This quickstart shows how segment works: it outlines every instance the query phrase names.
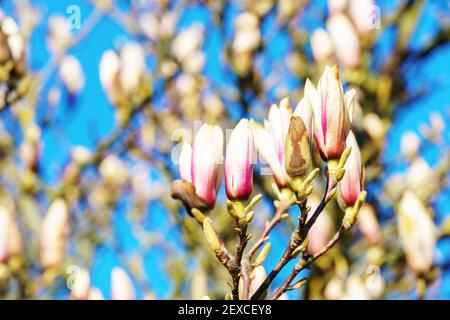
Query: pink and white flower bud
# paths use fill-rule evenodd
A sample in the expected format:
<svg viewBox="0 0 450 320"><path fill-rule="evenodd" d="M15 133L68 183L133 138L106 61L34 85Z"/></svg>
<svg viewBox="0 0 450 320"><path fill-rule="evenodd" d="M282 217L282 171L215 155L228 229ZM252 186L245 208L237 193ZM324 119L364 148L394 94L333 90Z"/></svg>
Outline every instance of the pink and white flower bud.
<svg viewBox="0 0 450 320"><path fill-rule="evenodd" d="M339 13L345 10L347 4L347 0L328 0L327 2L329 15L333 15L337 13Z"/></svg>
<svg viewBox="0 0 450 320"><path fill-rule="evenodd" d="M358 36L350 20L341 12L330 17L327 22L327 28L333 43L335 51L338 61L347 67L352 68L359 66L360 62L360 44Z"/></svg>
<svg viewBox="0 0 450 320"><path fill-rule="evenodd" d="M22 240L20 232L13 213L4 206L2 204L0 207L0 263L4 263L8 261L12 256L20 254L22 250Z"/></svg>
<svg viewBox="0 0 450 320"><path fill-rule="evenodd" d="M339 75L339 71L337 66L332 67L326 66L324 71L319 81L317 90L309 80L306 81L305 88L305 97L307 97L312 107L314 114L314 135L316 143L321 155L324 160L335 159L339 159L345 148L345 141L350 130L351 118L351 112L353 108L354 98L356 91L353 89L344 94Z"/></svg>
<svg viewBox="0 0 450 320"><path fill-rule="evenodd" d="M91 287L89 293L89 300L104 300L104 297L101 291L97 288Z"/></svg>
<svg viewBox="0 0 450 320"><path fill-rule="evenodd" d="M251 123L254 140L258 152L264 160L268 165L274 177L277 184L280 188L286 186L287 180L287 175L284 164L281 163L276 152L275 143L271 134L268 129L253 121Z"/></svg>
<svg viewBox="0 0 450 320"><path fill-rule="evenodd" d="M8 241L9 241L8 237L9 219L9 214L6 209L7 208L1 207L0 210L0 263L4 263L8 260L9 256L9 245Z"/></svg>
<svg viewBox="0 0 450 320"><path fill-rule="evenodd" d="M82 67L78 59L74 56L68 55L63 58L60 65L59 71L59 75L65 86L70 94L75 95L79 93L83 89L84 85L85 79Z"/></svg>
<svg viewBox="0 0 450 320"><path fill-rule="evenodd" d="M251 281L249 291L249 297L251 297L257 290L262 283L263 283L267 276L265 269L262 265L259 265L254 268L250 276L251 277Z"/></svg>
<svg viewBox="0 0 450 320"><path fill-rule="evenodd" d="M48 24L49 28L47 38L47 44L50 50L55 54L59 54L65 50L72 40L71 30L69 29L67 21L65 17L61 15L56 16L52 16L49 20Z"/></svg>
<svg viewBox="0 0 450 320"><path fill-rule="evenodd" d="M292 111L286 99L281 101L280 106L272 105L269 111L268 119L263 127L255 122L252 122L252 129L257 150L264 160L269 166L275 178L277 185L281 188L287 185L287 174L285 170L285 144L290 124L290 120L292 115Z"/></svg>
<svg viewBox="0 0 450 320"><path fill-rule="evenodd" d="M323 61L331 57L334 53L333 44L331 39L327 31L321 28L318 28L312 33L311 38L311 45L313 56L316 61Z"/></svg>
<svg viewBox="0 0 450 320"><path fill-rule="evenodd" d="M232 132L227 145L225 163L225 180L227 197L231 200L245 200L250 196L253 190L253 169L254 149L253 136L247 119L241 119L241 120Z"/></svg>
<svg viewBox="0 0 450 320"><path fill-rule="evenodd" d="M224 139L222 129L216 125L204 124L197 133L194 140L192 154L192 167L191 172L193 185L194 185L196 194L211 206L214 206L216 198L216 194L221 182L221 176L220 171L223 161L223 141Z"/></svg>
<svg viewBox="0 0 450 320"><path fill-rule="evenodd" d="M373 0L350 0L349 7L349 12L352 19L357 29L360 34L366 34L376 27L377 20L379 17L376 16L377 12L375 11L376 7Z"/></svg>
<svg viewBox="0 0 450 320"><path fill-rule="evenodd" d="M99 66L100 81L103 88L107 94L109 99L112 104L116 105L123 99L124 95L124 90L122 87L120 77L121 63L120 59L118 55L114 50L108 50L102 55Z"/></svg>
<svg viewBox="0 0 450 320"><path fill-rule="evenodd" d="M141 45L135 42L129 42L124 45L121 49L120 56L121 61L120 80L122 86L125 92L129 94L136 90L141 82L145 71L145 53Z"/></svg>
<svg viewBox="0 0 450 320"><path fill-rule="evenodd" d="M361 160L361 156L359 148L355 137L352 131L350 131L347 138L347 147L351 147L351 151L349 156L346 162L344 167L345 171L344 175L340 183L340 198L344 207L350 207L354 205L359 195L363 190L363 170Z"/></svg>
<svg viewBox="0 0 450 320"><path fill-rule="evenodd" d="M51 205L44 217L41 229L40 257L41 265L45 268L49 268L59 264L65 259L65 249L67 242L67 237L69 225L69 211L66 202L61 199L56 199Z"/></svg>
<svg viewBox="0 0 450 320"><path fill-rule="evenodd" d="M380 227L375 210L371 205L366 203L361 207L357 217L357 221L359 229L366 240L369 244L374 245L381 243L381 236L382 238Z"/></svg>
<svg viewBox="0 0 450 320"><path fill-rule="evenodd" d="M90 291L90 276L89 271L83 268L84 269L81 269L76 273L74 281L71 288L71 295L72 299L79 300L85 300L89 299Z"/></svg>
<svg viewBox="0 0 450 320"><path fill-rule="evenodd" d="M407 190L404 194L400 201L398 209L398 228L400 239L406 255L407 262L410 268L419 274L427 271L431 268L436 245L436 233L435 226L431 217L425 206L421 202L412 191Z"/></svg>
<svg viewBox="0 0 450 320"><path fill-rule="evenodd" d="M184 180L185 180L192 183L192 173L191 175L192 167L192 148L190 142L186 141L184 138L181 145L181 149L178 161L180 177Z"/></svg>
<svg viewBox="0 0 450 320"><path fill-rule="evenodd" d="M294 112L294 116L299 116L303 121L308 132L309 137L310 141L312 141L313 135L313 123L314 115L313 110L311 106L311 104L308 98L304 97L299 102L296 107Z"/></svg>
<svg viewBox="0 0 450 320"><path fill-rule="evenodd" d="M325 247L332 237L334 226L330 213L325 209L319 216L316 221L311 228L308 234L308 252L313 255L319 252ZM311 206L311 210L310 212L312 216L312 213L319 204L320 200L316 198L314 202Z"/></svg>
<svg viewBox="0 0 450 320"><path fill-rule="evenodd" d="M406 156L409 160L413 158L418 154L420 147L421 142L420 138L416 132L412 131L407 131L402 135L400 144L401 146L401 150L402 154Z"/></svg>
<svg viewBox="0 0 450 320"><path fill-rule="evenodd" d="M111 276L111 298L114 300L134 300L136 297L135 289L132 281L128 275L123 269L119 267L115 267L112 271Z"/></svg>

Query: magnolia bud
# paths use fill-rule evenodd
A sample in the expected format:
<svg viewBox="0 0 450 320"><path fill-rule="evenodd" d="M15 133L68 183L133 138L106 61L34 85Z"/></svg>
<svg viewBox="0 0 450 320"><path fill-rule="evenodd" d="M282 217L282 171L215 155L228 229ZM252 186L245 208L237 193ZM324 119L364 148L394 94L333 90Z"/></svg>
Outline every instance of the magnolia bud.
<svg viewBox="0 0 450 320"><path fill-rule="evenodd" d="M50 49L53 53L58 54L64 51L72 40L72 36L65 17L63 16L55 16L50 18L49 23L48 22L49 27L47 39L47 44Z"/></svg>
<svg viewBox="0 0 450 320"><path fill-rule="evenodd" d="M313 127L312 129L314 115L313 112L310 102L308 98L304 97L299 102L296 107L294 112L294 116L297 116L301 118L306 127L310 141L310 143L313 136Z"/></svg>
<svg viewBox="0 0 450 320"><path fill-rule="evenodd" d="M71 288L71 295L72 299L79 300L86 300L89 298L90 292L90 276L89 271L83 268L84 269L81 269L76 273L74 281Z"/></svg>
<svg viewBox="0 0 450 320"><path fill-rule="evenodd" d="M125 185L128 179L129 175L129 169L117 156L113 155L109 155L100 163L99 168L100 175L104 178L106 182L110 184L115 186L120 187Z"/></svg>
<svg viewBox="0 0 450 320"><path fill-rule="evenodd" d="M301 176L305 175L311 167L312 162L309 138L307 129L303 121L300 117L294 116L291 119L285 147L285 165L287 174L292 177Z"/></svg>
<svg viewBox="0 0 450 320"><path fill-rule="evenodd" d="M327 22L327 28L333 43L336 55L340 63L347 67L354 68L360 65L360 45L358 36L350 20L342 13L338 13L338 14L331 16Z"/></svg>
<svg viewBox="0 0 450 320"><path fill-rule="evenodd" d="M100 80L101 84L103 88L106 92L111 103L117 105L123 99L124 95L124 90L121 84L120 75L121 63L119 57L116 52L112 50L108 50L102 55L99 66Z"/></svg>
<svg viewBox="0 0 450 320"><path fill-rule="evenodd" d="M401 140L401 150L403 155L410 159L414 158L418 153L420 146L421 141L419 137L415 132L411 131L407 131L402 135Z"/></svg>
<svg viewBox="0 0 450 320"><path fill-rule="evenodd" d="M189 182L192 182L192 177L191 173L192 167L192 148L190 143L185 139L184 138L181 145L181 149L178 161L179 167L180 178Z"/></svg>
<svg viewBox="0 0 450 320"><path fill-rule="evenodd" d="M69 225L69 213L67 205L65 201L61 199L56 199L50 206L43 220L41 229L40 258L43 268L49 268L59 264L65 259L65 249L67 242L67 237Z"/></svg>
<svg viewBox="0 0 450 320"><path fill-rule="evenodd" d="M76 57L68 55L64 57L61 62L59 72L60 77L67 89L70 94L75 95L79 93L83 89L85 80L83 70L79 61Z"/></svg>
<svg viewBox="0 0 450 320"><path fill-rule="evenodd" d="M89 300L104 300L104 297L101 291L97 288L95 288L91 287L89 293Z"/></svg>
<svg viewBox="0 0 450 320"><path fill-rule="evenodd" d="M206 273L204 269L200 267L201 268L196 268L194 272L192 277L191 288L191 295L192 299L196 300L201 299L206 296L208 289L208 278Z"/></svg>
<svg viewBox="0 0 450 320"><path fill-rule="evenodd" d="M305 94L314 111L314 135L317 146L323 159L339 159L345 148L345 141L350 129L351 117L351 111L353 108L353 99L356 92L353 90L349 91L344 94L337 66L332 67L326 66L324 71L319 81L317 90L309 80L306 81L305 88Z"/></svg>
<svg viewBox="0 0 450 320"><path fill-rule="evenodd" d="M378 16L376 16L377 12L374 12L375 7L376 8L373 0L350 0L349 9L350 15L357 29L360 34L366 34L376 27L377 22Z"/></svg>
<svg viewBox="0 0 450 320"><path fill-rule="evenodd" d="M204 124L199 130L196 135L194 141L192 153L192 182L195 187L196 194L206 201L210 206L214 206L216 198L216 194L221 182L221 177L219 173L221 167L223 154L223 134L222 130L219 126L215 125Z"/></svg>
<svg viewBox="0 0 450 320"><path fill-rule="evenodd" d="M209 218L205 218L203 222L203 228L205 236L211 248L214 252L215 254L219 254L221 252L222 248L218 237L211 224L211 220Z"/></svg>
<svg viewBox="0 0 450 320"><path fill-rule="evenodd" d="M230 137L227 145L225 163L225 180L227 196L230 200L245 200L251 195L253 188L253 155L254 149L253 140L253 136L247 119L242 119L234 129Z"/></svg>
<svg viewBox="0 0 450 320"><path fill-rule="evenodd" d="M427 272L431 268L436 244L436 232L434 223L426 208L420 201L413 192L408 190L404 194L400 201L398 209L398 228L400 239L404 249L408 266L417 273Z"/></svg>
<svg viewBox="0 0 450 320"><path fill-rule="evenodd" d="M114 300L134 300L136 297L134 286L132 281L128 275L123 269L119 267L115 267L111 273L111 298Z"/></svg>
<svg viewBox="0 0 450 320"><path fill-rule="evenodd" d="M374 245L380 243L382 237L380 227L378 222L376 213L373 207L368 204L364 204L361 208L358 214L357 219L359 229L366 240L369 244Z"/></svg>
<svg viewBox="0 0 450 320"><path fill-rule="evenodd" d="M330 213L325 209L319 216L311 228L308 234L308 252L311 254L315 254L319 252L324 248L331 238L334 226ZM315 198L311 206L310 217L315 210L319 204L320 200Z"/></svg>
<svg viewBox="0 0 450 320"><path fill-rule="evenodd" d="M265 269L262 265L259 265L255 267L254 268L250 275L250 280L249 295L247 296L251 297L257 290L262 283L263 283L267 276ZM242 278L241 278L239 283L239 287L240 299L244 298L243 297L242 295L244 288L244 284Z"/></svg>
<svg viewBox="0 0 450 320"><path fill-rule="evenodd" d="M4 65L10 60L12 56L8 43L8 39L7 35L3 32L2 28L0 28L0 65Z"/></svg>
<svg viewBox="0 0 450 320"><path fill-rule="evenodd" d="M286 138L289 128L292 112L287 97L280 102L280 106L272 105L269 111L268 120L265 121L265 126L263 127L253 121L251 123L255 144L258 151L266 163L268 164L277 184L281 188L286 186L287 176L285 169L285 148Z"/></svg>
<svg viewBox="0 0 450 320"><path fill-rule="evenodd" d="M8 233L10 216L5 207L0 207L0 263L4 263L8 260L9 256L9 240Z"/></svg>
<svg viewBox="0 0 450 320"><path fill-rule="evenodd" d="M344 167L345 171L344 175L340 183L340 200L342 200L341 204L344 208L353 206L357 200L359 195L363 190L363 168L362 168L360 151L355 137L352 131L350 131L347 138L347 147L351 147L351 151L349 157L348 157Z"/></svg>
<svg viewBox="0 0 450 320"><path fill-rule="evenodd" d="M190 57L196 50L200 48L203 42L203 37L204 29L202 25L198 24L195 24L180 32L176 37L172 43L172 47L171 48L172 52L177 59L182 62L186 59Z"/></svg>
<svg viewBox="0 0 450 320"><path fill-rule="evenodd" d="M370 298L370 294L368 289L366 285L362 280L360 276L353 274L347 278L346 285L346 290L344 298L347 300L369 300Z"/></svg>
<svg viewBox="0 0 450 320"><path fill-rule="evenodd" d="M145 71L145 53L143 49L139 44L134 42L130 42L125 44L121 49L120 56L121 63L120 78L121 85L126 93L130 93L136 90L141 82Z"/></svg>
<svg viewBox="0 0 450 320"><path fill-rule="evenodd" d="M347 4L347 0L328 0L327 2L329 15L333 15L340 12L344 11L345 8Z"/></svg>
<svg viewBox="0 0 450 320"><path fill-rule="evenodd" d="M316 61L321 61L325 60L329 58L333 55L333 44L331 39L327 31L323 29L319 28L314 31L311 36L311 45L313 56Z"/></svg>
<svg viewBox="0 0 450 320"><path fill-rule="evenodd" d="M258 48L260 41L261 35L260 37L259 22L257 16L250 12L244 12L237 17L235 21L236 32L235 33L235 38L233 42L233 51L237 54L252 52Z"/></svg>

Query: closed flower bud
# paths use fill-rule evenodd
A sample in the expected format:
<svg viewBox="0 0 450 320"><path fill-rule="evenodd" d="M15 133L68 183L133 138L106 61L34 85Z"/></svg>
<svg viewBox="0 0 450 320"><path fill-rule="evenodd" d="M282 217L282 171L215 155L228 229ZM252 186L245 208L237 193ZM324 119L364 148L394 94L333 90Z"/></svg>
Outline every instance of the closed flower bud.
<svg viewBox="0 0 450 320"><path fill-rule="evenodd" d="M314 31L311 36L311 45L313 56L316 61L321 61L325 60L329 58L333 55L334 50L332 41L327 31L323 29L319 28Z"/></svg>
<svg viewBox="0 0 450 320"><path fill-rule="evenodd" d="M128 275L123 269L119 267L115 267L111 273L111 298L114 300L134 300L136 297L135 289L132 281Z"/></svg>
<svg viewBox="0 0 450 320"><path fill-rule="evenodd" d="M79 93L83 89L85 80L83 70L81 65L78 59L73 56L68 55L64 57L61 62L59 72L60 77L67 89L70 94L75 95Z"/></svg>
<svg viewBox="0 0 450 320"><path fill-rule="evenodd" d="M367 286L363 281L360 276L359 276L355 274L351 274L347 279L346 284L346 289L344 299L349 300L371 300L370 293Z"/></svg>
<svg viewBox="0 0 450 320"><path fill-rule="evenodd" d="M0 263L6 263L10 257L21 253L22 247L22 242L21 235L13 215L6 207L0 205Z"/></svg>
<svg viewBox="0 0 450 320"><path fill-rule="evenodd" d="M434 223L426 208L420 201L412 191L406 191L400 201L398 209L398 228L400 239L404 249L409 267L417 273L427 272L431 268L436 244L436 232Z"/></svg>
<svg viewBox="0 0 450 320"><path fill-rule="evenodd" d="M40 257L41 265L45 268L49 268L59 264L65 259L65 248L67 243L67 239L69 224L69 214L67 205L65 201L61 199L56 199L50 206L43 220L41 230Z"/></svg>
<svg viewBox="0 0 450 320"><path fill-rule="evenodd" d="M72 35L65 17L63 16L55 16L50 18L49 23L48 22L49 28L47 38L47 44L51 51L56 54L59 54L65 50L72 40Z"/></svg>
<svg viewBox="0 0 450 320"><path fill-rule="evenodd" d="M327 22L327 28L333 43L334 48L338 61L347 67L352 68L359 66L360 62L360 45L358 36L350 20L342 13L338 13L338 14L331 16Z"/></svg>
<svg viewBox="0 0 450 320"><path fill-rule="evenodd" d="M289 128L292 112L287 97L280 102L280 106L272 105L269 111L268 119L263 127L255 122L251 122L254 139L257 150L267 164L268 164L277 184L281 188L286 186L287 176L285 169L285 148L286 138Z"/></svg>
<svg viewBox="0 0 450 320"><path fill-rule="evenodd" d="M342 12L346 8L347 2L349 0L328 0L327 2L329 15L334 15L334 14Z"/></svg>
<svg viewBox="0 0 450 320"><path fill-rule="evenodd" d="M124 90L121 85L120 74L121 64L120 59L116 52L112 50L108 50L102 55L99 66L100 80L101 84L103 88L107 94L109 99L112 104L117 105L124 97Z"/></svg>
<svg viewBox="0 0 450 320"><path fill-rule="evenodd" d="M237 17L235 21L236 32L235 33L235 37L232 45L234 53L239 54L249 53L257 49L259 45L261 36L260 35L259 24L258 17L254 14L250 12L244 12Z"/></svg>
<svg viewBox="0 0 450 320"><path fill-rule="evenodd" d="M263 283L267 276L265 269L262 265L261 265L254 267L254 268L250 275L250 283L249 292L248 296L251 297L257 290L262 283ZM241 278L239 283L239 287L240 299L243 299L243 295L244 285L242 278Z"/></svg>
<svg viewBox="0 0 450 320"><path fill-rule="evenodd" d="M181 62L187 59L196 51L200 48L203 42L203 37L204 29L201 24L194 24L188 28L183 30L177 35L172 43L171 49L174 56Z"/></svg>
<svg viewBox="0 0 450 320"><path fill-rule="evenodd" d="M324 248L329 241L332 237L334 226L333 221L329 212L325 209L319 216L311 228L308 234L308 252L313 255L317 253ZM314 197L310 197L308 203L312 204L310 212L308 216L311 216L320 203L320 199L316 196L312 196Z"/></svg>
<svg viewBox="0 0 450 320"><path fill-rule="evenodd" d="M95 288L91 287L89 293L89 300L104 300L104 297L101 291L97 288Z"/></svg>
<svg viewBox="0 0 450 320"><path fill-rule="evenodd" d="M313 137L313 120L314 116L312 107L308 98L304 97L299 102L296 107L294 112L294 116L297 116L301 118L307 130L310 141Z"/></svg>
<svg viewBox="0 0 450 320"><path fill-rule="evenodd" d="M192 167L192 148L190 143L184 139L183 140L181 144L181 148L179 157L178 161L179 167L179 171L181 179L185 180L192 183L192 177L191 173Z"/></svg>
<svg viewBox="0 0 450 320"><path fill-rule="evenodd" d="M411 131L407 131L402 135L401 140L401 148L402 154L406 156L409 160L415 157L418 153L420 146L421 142L420 138L415 132Z"/></svg>
<svg viewBox="0 0 450 320"><path fill-rule="evenodd" d="M378 22L379 16L375 16L379 13L376 11L376 7L373 0L350 0L349 9L350 15L357 29L360 34L366 34L376 27Z"/></svg>
<svg viewBox="0 0 450 320"><path fill-rule="evenodd" d="M204 124L199 130L195 136L192 153L192 182L195 188L196 194L206 201L210 206L214 206L216 198L216 194L221 182L221 177L220 170L222 166L223 156L223 134L222 130L219 126L215 125Z"/></svg>
<svg viewBox="0 0 450 320"><path fill-rule="evenodd" d="M85 300L89 299L90 291L90 276L89 271L83 268L83 269L78 270L78 272L76 273L74 281L71 288L71 295L72 299L79 300Z"/></svg>
<svg viewBox="0 0 450 320"><path fill-rule="evenodd" d="M109 184L116 187L121 187L125 185L128 179L130 174L127 165L122 162L116 155L109 155L101 162L99 166L99 170L100 174L105 181Z"/></svg>
<svg viewBox="0 0 450 320"><path fill-rule="evenodd" d="M353 206L357 200L359 195L363 190L363 168L362 168L360 151L355 137L351 130L347 138L347 147L351 147L351 151L349 156L346 162L344 167L345 171L344 175L340 183L340 196L341 204L344 208Z"/></svg>
<svg viewBox="0 0 450 320"><path fill-rule="evenodd" d="M355 94L355 90L350 90L344 94L337 66L332 67L326 66L324 71L319 81L317 90L309 80L306 81L305 88L305 95L309 100L314 112L314 135L316 143L321 155L324 160L339 159L345 148L345 141L350 130L351 118L351 112L353 108L353 99Z"/></svg>
<svg viewBox="0 0 450 320"><path fill-rule="evenodd" d="M292 177L301 176L305 175L311 167L312 162L309 138L307 129L302 119L297 116L292 116L291 120L285 146L285 165L287 174Z"/></svg>
<svg viewBox="0 0 450 320"><path fill-rule="evenodd" d="M366 240L369 244L374 245L380 243L382 235L381 234L380 226L378 222L376 213L373 207L368 204L364 204L361 208L358 214L357 219L359 229Z"/></svg>
<svg viewBox="0 0 450 320"><path fill-rule="evenodd" d="M142 47L138 43L134 42L129 42L124 45L121 49L120 54L121 66L120 75L120 79L121 85L125 92L129 94L136 90L141 82L145 71L145 53Z"/></svg>
<svg viewBox="0 0 450 320"><path fill-rule="evenodd" d="M254 151L253 136L247 119L242 119L234 129L230 137L227 145L225 163L225 180L227 197L231 200L245 200L251 195L253 188L253 153Z"/></svg>

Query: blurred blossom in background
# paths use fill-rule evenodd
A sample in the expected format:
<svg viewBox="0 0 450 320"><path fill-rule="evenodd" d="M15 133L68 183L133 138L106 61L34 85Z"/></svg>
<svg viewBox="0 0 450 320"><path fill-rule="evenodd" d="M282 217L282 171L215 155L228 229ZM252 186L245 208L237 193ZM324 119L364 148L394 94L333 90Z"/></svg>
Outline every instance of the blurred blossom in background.
<svg viewBox="0 0 450 320"><path fill-rule="evenodd" d="M184 173L195 185L194 169L201 175L211 174L204 158L196 159L195 148L220 147L213 133L190 135L198 122L218 124L227 140L242 117L263 122L271 106L287 96L294 107L301 100L307 77L316 84L326 65L338 65L345 92L355 89L352 129L359 145L368 196L352 232L331 252L303 274L311 275L309 284L302 289L288 292L284 299L416 299L420 297L450 300L450 63L450 4L444 0L414 1L308 0L176 1L164 0L0 1L0 288L1 298L90 299L119 299L224 298L227 275L205 248L202 232L179 204L170 197L170 182L181 177L171 155L181 149L194 161ZM253 191L265 195L255 210L255 228L262 229L266 220L273 215L273 195L269 192L273 177L260 161L254 165ZM335 232L339 207L335 202L326 208L309 235L311 255L320 250ZM271 232L271 250L266 262L253 270L252 294L277 261L290 235L288 222ZM225 212L226 188L219 171L208 183L213 187L204 192L207 205L215 202L219 212L212 212L221 232L230 239ZM246 190L235 190L229 181L229 195L252 193L250 184ZM278 287L290 272L282 270L272 285ZM252 123L246 120L238 127L244 136ZM313 195L310 206L318 206L320 193ZM296 210L288 211L295 222Z"/></svg>

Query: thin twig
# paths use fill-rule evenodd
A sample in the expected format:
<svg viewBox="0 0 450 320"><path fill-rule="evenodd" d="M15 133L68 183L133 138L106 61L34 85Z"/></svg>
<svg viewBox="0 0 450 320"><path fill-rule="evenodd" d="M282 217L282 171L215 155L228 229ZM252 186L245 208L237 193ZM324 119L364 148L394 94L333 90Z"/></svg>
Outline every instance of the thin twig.
<svg viewBox="0 0 450 320"><path fill-rule="evenodd" d="M295 267L279 289L275 293L271 299L276 301L282 294L288 290L290 284L297 275L300 272L310 265L319 258L327 252L336 244L347 229L341 226L334 236L321 251L317 253L309 259L305 260L301 258Z"/></svg>
<svg viewBox="0 0 450 320"><path fill-rule="evenodd" d="M301 210L299 221L299 223L296 228L292 233L291 240L285 250L281 258L274 268L256 291L251 298L251 300L258 300L268 289L268 288L275 278L288 262L293 259L292 255L295 249L304 242L310 229L315 221L332 197L334 189L337 183L336 179L328 174L327 175L327 188L323 197L320 203L309 220L303 226L302 220L302 216L304 219L304 215L303 211L306 211L306 203L304 203L300 206Z"/></svg>

